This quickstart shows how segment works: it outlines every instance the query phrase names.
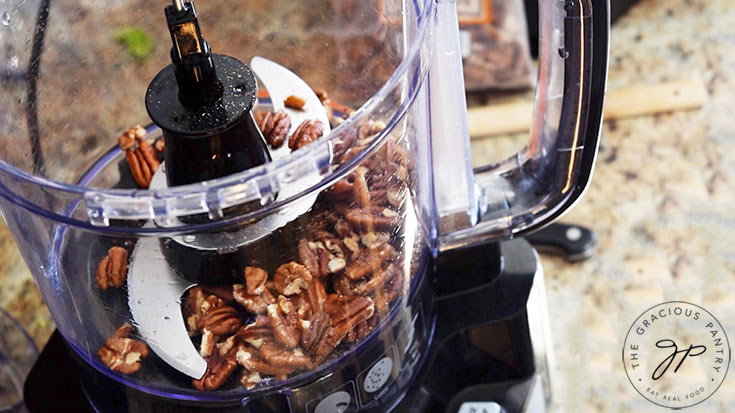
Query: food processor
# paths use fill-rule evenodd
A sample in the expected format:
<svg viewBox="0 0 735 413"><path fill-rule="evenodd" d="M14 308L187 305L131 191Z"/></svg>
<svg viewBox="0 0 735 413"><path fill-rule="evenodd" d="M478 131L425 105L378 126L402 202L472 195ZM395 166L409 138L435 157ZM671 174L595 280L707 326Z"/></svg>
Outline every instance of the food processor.
<svg viewBox="0 0 735 413"><path fill-rule="evenodd" d="M551 223L580 198L591 178L600 132L608 53L608 2L541 0L541 40L535 110L528 146L503 162L472 169L455 0L197 2L95 1L8 0L0 3L3 19L0 34L8 75L1 78L0 208L59 328L26 381L26 402L32 411L53 411L83 393L91 411L347 412L422 411L542 411L549 400L550 346L541 268L534 250L520 237Z"/></svg>

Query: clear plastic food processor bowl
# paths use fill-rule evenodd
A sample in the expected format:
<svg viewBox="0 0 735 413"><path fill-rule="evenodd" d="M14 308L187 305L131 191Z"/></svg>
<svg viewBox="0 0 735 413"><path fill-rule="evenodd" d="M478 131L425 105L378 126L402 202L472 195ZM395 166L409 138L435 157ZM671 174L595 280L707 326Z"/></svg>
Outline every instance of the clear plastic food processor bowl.
<svg viewBox="0 0 735 413"><path fill-rule="evenodd" d="M302 403L297 388L323 377L352 358L371 340L395 347L397 366L405 349L384 334L401 318L414 319L418 308L410 300L423 279L429 255L448 249L516 235L551 221L578 198L588 180L598 135L589 132L588 118L600 115L591 111L592 5L585 1L543 1L541 68L530 144L507 161L473 171L471 167L454 1L418 0L201 1L196 4L202 31L215 52L232 56L252 66L261 83L255 113L282 107L278 81L262 79L254 57L259 56L290 70L311 88L326 91L328 99L306 108L328 118L332 130L295 151L281 149L270 163L216 180L167 188L160 169L147 189L141 188L129 160L154 147L162 132L150 122L144 103L147 84L170 60L170 40L163 14L164 1L92 1L4 0L0 2L0 208L64 338L84 363L130 388L176 400L210 402L248 399L289 388L292 406ZM146 130L132 129L139 145L122 149L117 140L138 123ZM299 110L286 109L297 120Z"/></svg>

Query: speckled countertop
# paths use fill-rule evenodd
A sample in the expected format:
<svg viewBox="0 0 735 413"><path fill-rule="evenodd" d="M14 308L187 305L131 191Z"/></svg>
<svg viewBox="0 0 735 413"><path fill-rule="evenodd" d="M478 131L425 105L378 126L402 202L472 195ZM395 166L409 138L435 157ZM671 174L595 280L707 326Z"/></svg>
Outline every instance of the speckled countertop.
<svg viewBox="0 0 735 413"><path fill-rule="evenodd" d="M705 81L710 99L703 109L607 122L604 127L599 159L593 182L583 201L562 220L587 225L595 231L599 240L597 255L583 263L573 264L543 256L557 368L553 373L554 412L666 411L645 401L627 381L620 356L625 335L635 317L651 306L669 300L685 300L702 305L719 318L726 331L735 337L735 216L735 3L731 0L644 0L614 25L612 36L609 89L640 82L656 82L694 77ZM53 322L5 225L0 223L0 304L19 320L41 346L53 330ZM708 401L686 411L699 412L735 412L735 373L731 372L722 387ZM482 164L517 137L474 140L474 163Z"/></svg>
<svg viewBox="0 0 735 413"><path fill-rule="evenodd" d="M599 240L597 254L584 263L574 264L543 256L557 366L553 383L554 411L579 412L639 412L668 411L643 399L628 382L620 357L626 333L637 316L653 305L678 299L702 305L717 317L731 337L735 337L735 151L735 3L731 0L644 0L614 25L612 32L609 89L630 84L692 78L700 78L708 88L709 100L700 110L656 115L606 122L593 183L582 202L561 220L587 225L595 231ZM735 375L732 370L722 386L708 401L685 411L698 412L735 412ZM481 163L497 146L493 138L475 142L475 163ZM497 140L506 147L509 138Z"/></svg>

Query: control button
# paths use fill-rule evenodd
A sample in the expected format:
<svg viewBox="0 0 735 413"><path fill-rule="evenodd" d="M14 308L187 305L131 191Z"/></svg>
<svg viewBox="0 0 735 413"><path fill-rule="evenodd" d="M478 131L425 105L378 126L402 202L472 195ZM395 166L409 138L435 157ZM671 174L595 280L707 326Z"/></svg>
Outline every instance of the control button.
<svg viewBox="0 0 735 413"><path fill-rule="evenodd" d="M306 391L311 394L319 394L319 396L308 401L305 406L308 413L343 413L346 411L357 411L358 403L356 392L355 382L351 380L336 388L333 387L328 390L329 392L325 392L323 388L320 390L316 388ZM295 400L292 397L292 402ZM304 388L299 390L305 390Z"/></svg>
<svg viewBox="0 0 735 413"><path fill-rule="evenodd" d="M504 412L500 405L494 402L464 402L460 407L458 413L500 413Z"/></svg>
<svg viewBox="0 0 735 413"><path fill-rule="evenodd" d="M344 413L350 405L351 397L349 393L345 391L338 391L329 395L320 401L315 408L314 413Z"/></svg>
<svg viewBox="0 0 735 413"><path fill-rule="evenodd" d="M364 379L363 386L364 390L368 393L373 393L380 389L388 380L390 378L393 364L393 360L389 357L384 357L371 367Z"/></svg>

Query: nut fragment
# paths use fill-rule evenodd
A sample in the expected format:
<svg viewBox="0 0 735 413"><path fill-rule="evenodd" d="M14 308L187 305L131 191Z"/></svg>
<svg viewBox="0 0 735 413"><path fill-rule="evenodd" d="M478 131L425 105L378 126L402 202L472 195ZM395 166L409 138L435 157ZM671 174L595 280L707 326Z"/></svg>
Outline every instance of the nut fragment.
<svg viewBox="0 0 735 413"><path fill-rule="evenodd" d="M253 295L258 295L262 293L265 289L265 285L268 275L265 271L259 268L255 267L251 267L247 266L249 267L245 267L244 274L246 282L247 293Z"/></svg>
<svg viewBox="0 0 735 413"><path fill-rule="evenodd" d="M246 309L249 312L253 314L265 314L267 305L275 303L275 299L268 289L264 288L262 293L259 295L248 294L245 287L240 284L233 285L233 296L236 302Z"/></svg>
<svg viewBox="0 0 735 413"><path fill-rule="evenodd" d="M308 144L314 141L323 134L325 126L320 120L304 120L289 138L288 146L292 150L299 149Z"/></svg>
<svg viewBox="0 0 735 413"><path fill-rule="evenodd" d="M281 265L276 271L274 277L274 286L277 291L282 294L288 296L296 294L302 290L307 288L308 284L312 280L312 276L308 270L302 265L295 262L292 262Z"/></svg>
<svg viewBox="0 0 735 413"><path fill-rule="evenodd" d="M289 115L283 111L280 110L274 113L272 112L259 112L255 114L256 122L264 137L267 142L271 147L276 148L280 147L285 141L291 126L291 119Z"/></svg>
<svg viewBox="0 0 735 413"><path fill-rule="evenodd" d="M204 376L201 379L192 381L194 387L199 390L214 390L220 387L230 376L234 372L238 365L236 358L237 348L233 346L225 355L221 355L219 352L215 352L210 356L206 358L208 366Z"/></svg>
<svg viewBox="0 0 735 413"><path fill-rule="evenodd" d="M99 288L104 291L110 286L120 288L125 282L127 274L128 251L124 248L115 246L109 249L107 255L98 265L96 276L96 282Z"/></svg>
<svg viewBox="0 0 735 413"><path fill-rule="evenodd" d="M302 98L294 95L290 95L284 100L284 104L285 106L293 109L302 110L305 104L305 100Z"/></svg>
<svg viewBox="0 0 735 413"><path fill-rule="evenodd" d="M128 337L132 330L132 326L125 324L117 330L115 334L106 341L105 345L98 350L98 355L101 361L111 369L124 374L131 374L137 372L141 367L140 361L148 356L148 347L142 342Z"/></svg>

